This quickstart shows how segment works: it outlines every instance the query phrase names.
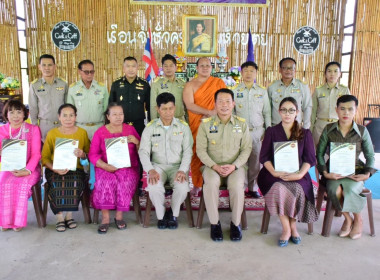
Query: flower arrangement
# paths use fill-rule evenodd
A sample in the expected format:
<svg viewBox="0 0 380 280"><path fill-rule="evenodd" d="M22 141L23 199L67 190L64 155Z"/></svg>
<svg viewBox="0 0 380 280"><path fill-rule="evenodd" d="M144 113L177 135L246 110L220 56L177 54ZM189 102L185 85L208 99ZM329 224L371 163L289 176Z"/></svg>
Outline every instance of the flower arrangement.
<svg viewBox="0 0 380 280"><path fill-rule="evenodd" d="M16 79L12 77L6 77L2 79L1 84L1 88L8 89L16 89L20 87L20 82Z"/></svg>
<svg viewBox="0 0 380 280"><path fill-rule="evenodd" d="M222 78L222 79L228 88L231 88L235 86L236 85L236 81L230 76L229 76Z"/></svg>
<svg viewBox="0 0 380 280"><path fill-rule="evenodd" d="M229 76L230 76L234 78L238 78L242 75L240 74L241 68L238 66L234 66L230 68Z"/></svg>

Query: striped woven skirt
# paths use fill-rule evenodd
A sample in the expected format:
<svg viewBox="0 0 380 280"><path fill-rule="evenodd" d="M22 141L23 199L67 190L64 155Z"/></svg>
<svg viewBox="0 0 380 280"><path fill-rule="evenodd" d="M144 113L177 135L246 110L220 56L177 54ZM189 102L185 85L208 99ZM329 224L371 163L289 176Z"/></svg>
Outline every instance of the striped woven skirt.
<svg viewBox="0 0 380 280"><path fill-rule="evenodd" d="M313 203L307 200L302 187L300 184L293 182L275 182L271 188L265 196L265 203L269 211L271 216L287 216L296 219L301 222L305 223L309 223L314 222L318 220L318 213Z"/></svg>
<svg viewBox="0 0 380 280"><path fill-rule="evenodd" d="M64 211L78 211L78 206L86 184L86 175L83 170L70 171L66 174L62 176L46 168L45 173L46 179L49 185L47 192L50 205L51 209L54 214Z"/></svg>

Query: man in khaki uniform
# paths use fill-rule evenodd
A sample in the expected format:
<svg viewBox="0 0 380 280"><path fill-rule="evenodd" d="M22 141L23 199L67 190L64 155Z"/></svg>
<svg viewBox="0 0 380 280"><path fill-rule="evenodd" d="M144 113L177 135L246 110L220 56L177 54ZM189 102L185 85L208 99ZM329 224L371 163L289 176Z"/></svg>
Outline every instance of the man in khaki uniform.
<svg viewBox="0 0 380 280"><path fill-rule="evenodd" d="M252 150L248 162L248 175L247 181L248 189L247 196L255 198L260 198L261 196L258 191L257 178L260 168L259 156L261 148L261 140L267 127L271 126L271 108L267 92L265 88L255 83L258 67L256 63L249 61L242 64L241 67L243 82L238 84L233 90L236 105L234 110L237 116L246 119L249 129L252 141Z"/></svg>
<svg viewBox="0 0 380 280"><path fill-rule="evenodd" d="M96 130L104 124L104 113L107 109L109 96L107 89L104 84L94 80L94 75L95 71L93 62L90 60L83 60L78 65L78 73L82 79L70 85L66 102L75 105L77 109L77 113L76 124L87 131L90 142Z"/></svg>
<svg viewBox="0 0 380 280"><path fill-rule="evenodd" d="M158 114L156 108L156 99L159 94L164 92L168 92L173 94L175 98L176 102L176 108L174 116L179 119L186 121L185 116L185 109L182 96L183 90L185 83L182 79L175 78L176 66L176 60L171 54L166 54L162 59L162 66L164 74L164 77L157 77L154 81L151 87L150 104L150 111L151 119L158 118Z"/></svg>
<svg viewBox="0 0 380 280"><path fill-rule="evenodd" d="M175 108L175 97L170 93L165 92L157 96L156 100L158 113L160 117L151 121L146 127L142 134L139 151L140 160L144 169L148 174L148 185L147 189L150 198L155 208L158 221L157 225L159 229L169 228L176 229L178 225L177 218L179 215L180 207L186 197L189 190L188 173L192 156L193 138L187 123L180 119L174 118ZM168 182L173 189L171 205L171 209L165 212L164 202L165 198L165 184Z"/></svg>
<svg viewBox="0 0 380 280"><path fill-rule="evenodd" d="M271 110L272 116L272 126L276 125L281 122L281 117L279 113L279 105L282 99L286 97L293 97L297 102L299 107L302 111L302 114L298 114L296 119L300 124L303 123L303 128L310 129L310 121L312 109L312 100L310 90L308 85L295 78L296 66L296 61L292 58L288 57L282 59L279 64L280 69L279 71L281 75L281 80L277 80L272 83L268 88L268 93L272 106Z"/></svg>
<svg viewBox="0 0 380 280"><path fill-rule="evenodd" d="M68 85L64 80L58 77L55 77L55 71L56 67L53 55L45 54L41 56L40 55L38 68L42 73L42 78L34 80L30 85L29 94L29 111L32 124L40 126L42 139L44 141L49 130L59 126L58 114L58 110L61 105L65 103L68 90Z"/></svg>
<svg viewBox="0 0 380 280"><path fill-rule="evenodd" d="M239 241L242 237L240 222L244 204L244 182L246 174L246 170L245 166L252 149L252 141L249 133L249 129L244 119L231 114L235 105L234 98L234 93L228 89L220 89L215 94L215 106L217 115L202 120L196 139L197 143L196 151L202 163L204 164L202 172L204 182L203 189L203 193L206 207L211 226L211 239L215 241L219 241L223 240L223 235L219 219L218 209L219 193L219 186L226 181L230 196L230 204L232 211L232 221L230 225L230 239L233 241Z"/></svg>

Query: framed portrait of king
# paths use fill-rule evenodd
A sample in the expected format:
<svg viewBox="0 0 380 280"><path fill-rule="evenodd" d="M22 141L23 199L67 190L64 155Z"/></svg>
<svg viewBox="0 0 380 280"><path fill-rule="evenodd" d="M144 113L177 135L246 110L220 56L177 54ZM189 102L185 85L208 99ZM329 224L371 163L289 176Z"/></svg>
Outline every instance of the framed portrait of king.
<svg viewBox="0 0 380 280"><path fill-rule="evenodd" d="M216 56L217 52L217 16L205 16L183 15L182 22L182 48L186 56L194 56L198 57L205 56Z"/></svg>

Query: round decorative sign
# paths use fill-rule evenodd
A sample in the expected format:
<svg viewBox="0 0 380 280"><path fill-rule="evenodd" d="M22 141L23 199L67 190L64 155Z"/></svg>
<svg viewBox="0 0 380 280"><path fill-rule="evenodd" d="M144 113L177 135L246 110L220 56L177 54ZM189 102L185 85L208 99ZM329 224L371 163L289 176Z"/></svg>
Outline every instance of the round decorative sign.
<svg viewBox="0 0 380 280"><path fill-rule="evenodd" d="M305 55L308 55L313 53L318 49L320 41L320 37L318 32L317 31L317 30L312 27L308 26L303 26L296 31L294 35L293 45L298 52Z"/></svg>
<svg viewBox="0 0 380 280"><path fill-rule="evenodd" d="M67 21L61 21L55 25L51 32L52 40L56 46L57 47L61 50L66 51L71 51L73 50L79 45L80 41L80 32L77 26L71 22Z"/></svg>

